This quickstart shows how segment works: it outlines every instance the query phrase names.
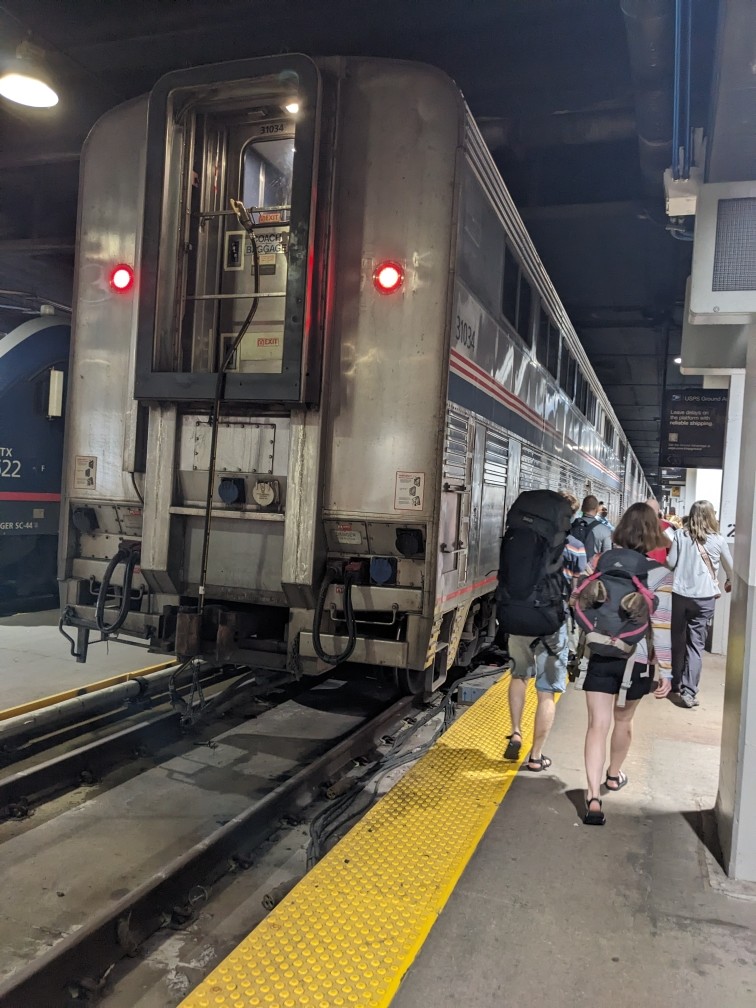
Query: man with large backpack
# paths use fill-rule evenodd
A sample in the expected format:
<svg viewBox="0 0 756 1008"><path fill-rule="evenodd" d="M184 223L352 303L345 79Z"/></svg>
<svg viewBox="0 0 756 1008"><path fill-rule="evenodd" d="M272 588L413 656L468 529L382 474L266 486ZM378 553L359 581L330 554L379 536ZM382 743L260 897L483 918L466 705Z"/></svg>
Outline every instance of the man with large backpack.
<svg viewBox="0 0 756 1008"><path fill-rule="evenodd" d="M584 498L581 510L583 514L572 523L571 534L584 545L589 563L597 555L611 549L612 543L612 532L608 525L598 517L599 501L595 496L589 495Z"/></svg>
<svg viewBox="0 0 756 1008"><path fill-rule="evenodd" d="M512 665L509 699L512 728L504 758L517 759L522 743L522 721L528 680L534 677L538 700L531 753L525 765L527 771L540 772L551 766L551 760L542 753L554 719L556 695L566 689L568 644L566 623L568 584L563 571L572 510L570 502L564 495L548 490L521 492L507 515L505 533L501 544L497 601L498 635L508 634L508 650Z"/></svg>

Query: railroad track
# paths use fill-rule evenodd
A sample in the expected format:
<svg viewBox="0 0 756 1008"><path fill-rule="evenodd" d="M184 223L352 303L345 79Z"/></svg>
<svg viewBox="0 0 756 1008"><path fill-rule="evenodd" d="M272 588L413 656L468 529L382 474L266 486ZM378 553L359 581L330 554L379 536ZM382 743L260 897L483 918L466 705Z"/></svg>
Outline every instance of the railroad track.
<svg viewBox="0 0 756 1008"><path fill-rule="evenodd" d="M114 688L134 688L134 694L108 698L114 687L84 693L72 699L38 708L0 723L0 761L5 764L0 774L0 819L22 819L34 813L38 806L80 785L96 786L116 767L160 757L160 753L185 750L199 744L207 744L218 731L218 718L234 724L260 714L268 706L294 696L308 688L296 682L277 689L275 684L249 682L249 669L232 676L222 669L209 669L200 681L205 708L189 721L179 716L164 688L151 697L141 688L147 677L131 678ZM240 717L232 708L242 700L248 711L256 702L262 705L252 713ZM276 697L267 703L256 699L263 695ZM165 678L173 669L159 672ZM65 707L73 708L66 717Z"/></svg>
<svg viewBox="0 0 756 1008"><path fill-rule="evenodd" d="M382 736L393 734L404 719L418 712L414 699L392 700L386 688L328 680L284 698L255 718L207 732L160 760L153 754L154 766L109 788L104 778L101 793L36 824L7 822L0 827L0 854L11 899L0 913L0 941L4 947L0 999L4 1008L73 1006L95 1000L104 989L115 962L134 954L147 937L163 927L181 927L204 902L219 879L250 864L257 848L328 783L338 779L359 757L373 753ZM135 732L153 733L153 743L166 728L165 712L157 712L150 725L120 727L109 740L96 740L24 770L25 780L12 773L0 790L5 802L36 775L36 790L60 789L61 773L71 784L80 765L133 757Z"/></svg>

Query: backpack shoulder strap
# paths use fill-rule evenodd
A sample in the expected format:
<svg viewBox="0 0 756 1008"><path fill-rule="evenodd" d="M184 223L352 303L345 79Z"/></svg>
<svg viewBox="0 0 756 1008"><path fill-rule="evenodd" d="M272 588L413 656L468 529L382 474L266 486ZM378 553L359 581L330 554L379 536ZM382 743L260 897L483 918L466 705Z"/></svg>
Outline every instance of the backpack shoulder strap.
<svg viewBox="0 0 756 1008"><path fill-rule="evenodd" d="M702 559L716 586L717 583L717 579L710 556L703 545L696 539L693 540Z"/></svg>

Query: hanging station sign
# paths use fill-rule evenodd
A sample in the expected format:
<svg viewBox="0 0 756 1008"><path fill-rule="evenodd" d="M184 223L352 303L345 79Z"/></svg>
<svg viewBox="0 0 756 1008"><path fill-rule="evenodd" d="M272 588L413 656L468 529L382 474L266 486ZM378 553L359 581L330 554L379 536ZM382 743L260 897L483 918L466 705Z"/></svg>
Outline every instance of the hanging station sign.
<svg viewBox="0 0 756 1008"><path fill-rule="evenodd" d="M690 468L710 468L717 469L722 467L727 413L728 391L724 389L685 388L666 389L662 430L661 461L663 466Z"/></svg>

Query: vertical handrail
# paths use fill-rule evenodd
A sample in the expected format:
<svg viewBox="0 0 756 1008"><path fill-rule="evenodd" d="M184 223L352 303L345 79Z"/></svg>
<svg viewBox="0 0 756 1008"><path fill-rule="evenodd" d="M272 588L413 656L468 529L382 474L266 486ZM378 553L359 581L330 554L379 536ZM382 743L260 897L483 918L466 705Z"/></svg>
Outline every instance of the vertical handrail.
<svg viewBox="0 0 756 1008"><path fill-rule="evenodd" d="M692 136L691 135L690 110L691 102L691 73L692 51L692 27L693 9L691 0L686 1L686 13L684 29L685 39L685 76L684 109L682 143L683 141L683 162L682 177L687 180L690 176Z"/></svg>
<svg viewBox="0 0 756 1008"><path fill-rule="evenodd" d="M675 0L674 47L673 113L672 136L672 177L676 180L680 178L680 94L681 70L682 0Z"/></svg>

